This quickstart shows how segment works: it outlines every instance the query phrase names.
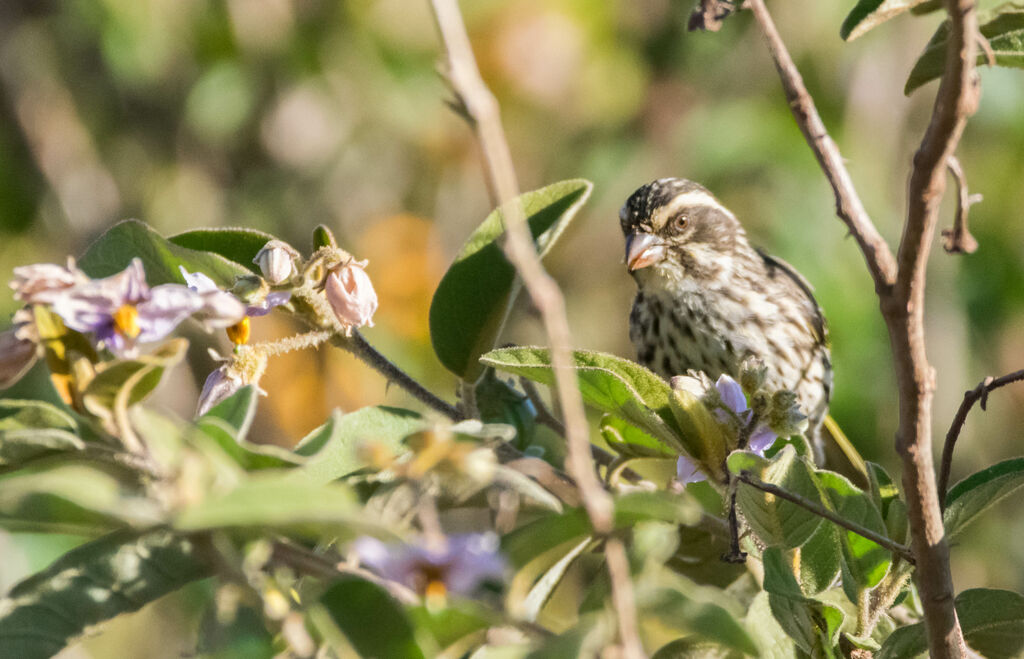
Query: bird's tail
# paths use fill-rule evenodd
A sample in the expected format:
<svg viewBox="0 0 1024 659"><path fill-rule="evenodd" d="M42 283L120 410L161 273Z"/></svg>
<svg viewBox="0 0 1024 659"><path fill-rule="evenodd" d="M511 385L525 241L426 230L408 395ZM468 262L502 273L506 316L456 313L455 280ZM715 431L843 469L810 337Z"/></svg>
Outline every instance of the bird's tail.
<svg viewBox="0 0 1024 659"><path fill-rule="evenodd" d="M867 468L864 459L856 449L831 415L827 415L824 420L823 425L828 434L854 468L867 479L868 475Z"/></svg>

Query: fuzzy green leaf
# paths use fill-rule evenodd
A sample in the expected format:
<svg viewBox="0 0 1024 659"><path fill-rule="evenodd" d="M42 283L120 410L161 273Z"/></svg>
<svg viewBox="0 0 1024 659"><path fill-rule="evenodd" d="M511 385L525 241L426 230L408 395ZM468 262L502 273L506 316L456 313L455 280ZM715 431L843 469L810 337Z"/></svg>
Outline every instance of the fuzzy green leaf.
<svg viewBox="0 0 1024 659"><path fill-rule="evenodd" d="M89 628L123 613L132 612L182 586L207 576L210 570L191 541L162 530L139 535L127 532L114 533L72 550L45 569L14 586L0 604L0 643L5 655L22 659L44 659L52 656Z"/></svg>
<svg viewBox="0 0 1024 659"><path fill-rule="evenodd" d="M256 230L244 228L204 228L186 232L169 237L168 241L175 245L192 250L217 254L234 263L240 265L256 274L260 274L259 268L252 262L256 255L268 241L275 240L275 236Z"/></svg>
<svg viewBox="0 0 1024 659"><path fill-rule="evenodd" d="M979 588L962 591L956 598L955 607L967 645L981 656L991 659L1018 659L1024 655L1024 596L1011 591ZM898 629L884 642L880 651L875 654L876 659L906 659L926 655L928 648L923 622Z"/></svg>
<svg viewBox="0 0 1024 659"><path fill-rule="evenodd" d="M986 38L994 56L996 65L1014 68L1024 68L1024 7L1018 4L1008 3L993 10L989 15L992 18L980 26L980 32ZM909 74L904 90L906 96L927 82L941 77L944 71L949 29L948 19L937 30ZM987 63L987 54L979 49L976 62L979 66Z"/></svg>
<svg viewBox="0 0 1024 659"><path fill-rule="evenodd" d="M325 424L303 439L295 449L296 454L310 457L309 461L293 475L296 479L318 483L325 483L339 479L366 466L366 462L361 455L361 448L370 443L382 444L397 454L406 451L401 442L408 436L430 427L430 423L414 412L398 408L381 406L364 408L345 415L336 410Z"/></svg>
<svg viewBox="0 0 1024 659"><path fill-rule="evenodd" d="M852 41L877 26L927 1L928 0L860 0L843 21L840 31L840 37L847 41Z"/></svg>
<svg viewBox="0 0 1024 659"><path fill-rule="evenodd" d="M767 545L791 548L800 546L812 536L822 522L822 518L797 505L761 491L741 482L737 494L737 502L751 527ZM773 484L815 503L822 504L821 496L812 471L806 462L798 457L792 446L787 446L771 462L750 452L736 451L727 458L727 467L735 475L747 471L762 481Z"/></svg>
<svg viewBox="0 0 1024 659"><path fill-rule="evenodd" d="M1024 486L1024 458L1016 458L1001 462L974 474L961 481L951 488L946 498L946 508L944 514L944 523L948 537L954 537L978 516L986 510Z"/></svg>
<svg viewBox="0 0 1024 659"><path fill-rule="evenodd" d="M344 577L337 580L320 598L320 604L324 606L332 621L345 636L359 656L401 659L422 659L424 654L417 644L413 627L403 607L381 587L373 583L353 577ZM337 648L342 652L346 648Z"/></svg>
<svg viewBox="0 0 1024 659"><path fill-rule="evenodd" d="M431 338L435 352L444 366L464 380L474 381L482 373L478 357L493 346L518 291L515 269L505 257L499 244L504 232L504 221L500 210L494 210L471 235L440 282L432 300L429 316ZM594 184L582 179L574 179L556 183L522 195L518 198L541 256L546 255L590 194Z"/></svg>
<svg viewBox="0 0 1024 659"><path fill-rule="evenodd" d="M681 432L670 407L669 401L672 391L667 382L638 364L609 354L587 351L575 351L571 358L576 370L581 393L585 402L596 408L625 420L661 442L675 454L697 450L700 446L694 441L692 446L685 444L686 438ZM482 363L550 386L554 384L554 375L547 349L531 347L515 347L491 351L481 358Z"/></svg>
<svg viewBox="0 0 1024 659"><path fill-rule="evenodd" d="M247 269L216 254L189 249L172 243L147 225L137 220L126 220L114 226L93 242L78 262L79 267L92 277L106 277L124 270L134 258L139 257L144 265L147 283L151 286L168 283L184 283L178 268L182 265L191 272L200 271L213 279L219 285L227 287L233 284L235 276L249 274Z"/></svg>

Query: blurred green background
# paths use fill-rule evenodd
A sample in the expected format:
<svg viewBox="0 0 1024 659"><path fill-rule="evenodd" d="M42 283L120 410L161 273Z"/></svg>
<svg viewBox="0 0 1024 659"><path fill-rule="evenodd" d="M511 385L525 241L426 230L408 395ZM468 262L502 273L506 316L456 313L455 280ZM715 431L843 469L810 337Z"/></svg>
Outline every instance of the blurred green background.
<svg viewBox="0 0 1024 659"><path fill-rule="evenodd" d="M6 0L0 4L0 273L27 262L62 261L119 219L137 216L167 235L197 227L241 225L266 230L308 251L313 226L326 223L358 258L366 258L382 304L368 337L393 359L450 399L455 385L432 356L426 324L430 295L453 253L491 207L472 133L443 103L450 94L437 71L439 46L426 0ZM682 176L703 182L741 218L755 242L795 265L813 284L830 323L837 380L833 414L865 456L899 471L892 444L897 415L887 341L867 273L854 243L833 213L832 194L791 117L762 40L748 15L735 16L718 34L686 33L691 0L479 0L463 6L482 72L499 99L523 190L574 176L595 181L595 195L547 262L566 293L575 345L632 357L626 325L634 287L624 270L617 209L632 190L655 177ZM938 375L934 430L940 442L964 391L984 378L1024 367L1024 79L1020 71L983 69L982 107L968 126L959 154L974 192L985 196L970 215L981 248L973 256L947 256L935 242L928 298L929 353ZM899 238L910 161L929 115L936 82L904 98L904 79L940 18L902 16L848 45L838 38L839 25L852 3L773 3L776 20L880 230L891 242ZM402 394L350 358L325 352L287 356L273 363L262 385L270 393L261 410L260 439L289 445L322 422L330 408L406 402ZM957 589L983 585L1024 590L1024 547L1009 539L1024 536L1024 518L1011 503L996 509L953 550ZM952 480L1020 452L1024 385L991 395L988 412L974 411L961 438ZM187 592L144 611L118 631L82 645L97 656L121 643L147 643L141 656L174 656L189 645ZM4 588L75 542L73 538L0 537ZM188 415L211 363L204 349L228 344L195 332L191 364L164 388L160 404ZM502 340L524 343L542 341L538 320L522 302ZM255 324L256 339L285 335L294 328L271 315ZM9 396L49 395L44 373L36 372ZM6 294L0 302L5 320L17 304ZM952 221L952 196L947 195L942 224Z"/></svg>

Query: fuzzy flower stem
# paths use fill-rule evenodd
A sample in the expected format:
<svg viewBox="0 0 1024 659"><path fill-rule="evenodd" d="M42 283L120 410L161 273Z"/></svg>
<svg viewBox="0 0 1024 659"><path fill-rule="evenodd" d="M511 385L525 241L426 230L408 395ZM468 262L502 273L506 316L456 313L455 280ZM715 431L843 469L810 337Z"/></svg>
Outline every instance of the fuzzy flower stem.
<svg viewBox="0 0 1024 659"><path fill-rule="evenodd" d="M342 334L335 334L330 340L333 345L350 352L366 364L405 390L417 399L432 409L455 421L460 421L466 418L464 414L456 408L432 393L421 384L401 369L367 342L365 338L357 331L353 331L351 336L347 337Z"/></svg>
<svg viewBox="0 0 1024 659"><path fill-rule="evenodd" d="M268 356L274 356L284 354L292 351L318 347L329 340L335 334L331 331L319 330L285 338L276 341L254 344L250 348L260 350Z"/></svg>

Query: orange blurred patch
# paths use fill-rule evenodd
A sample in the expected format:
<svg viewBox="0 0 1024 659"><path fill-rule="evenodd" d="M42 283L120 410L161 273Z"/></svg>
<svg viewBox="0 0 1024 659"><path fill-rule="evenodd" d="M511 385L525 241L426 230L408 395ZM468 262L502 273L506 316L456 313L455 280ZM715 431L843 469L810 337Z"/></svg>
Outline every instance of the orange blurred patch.
<svg viewBox="0 0 1024 659"><path fill-rule="evenodd" d="M429 339L428 314L432 295L443 273L444 264L432 223L424 218L408 214L398 214L372 223L359 238L358 258L369 260L368 272L378 296L379 306L374 321L402 338L426 343Z"/></svg>

